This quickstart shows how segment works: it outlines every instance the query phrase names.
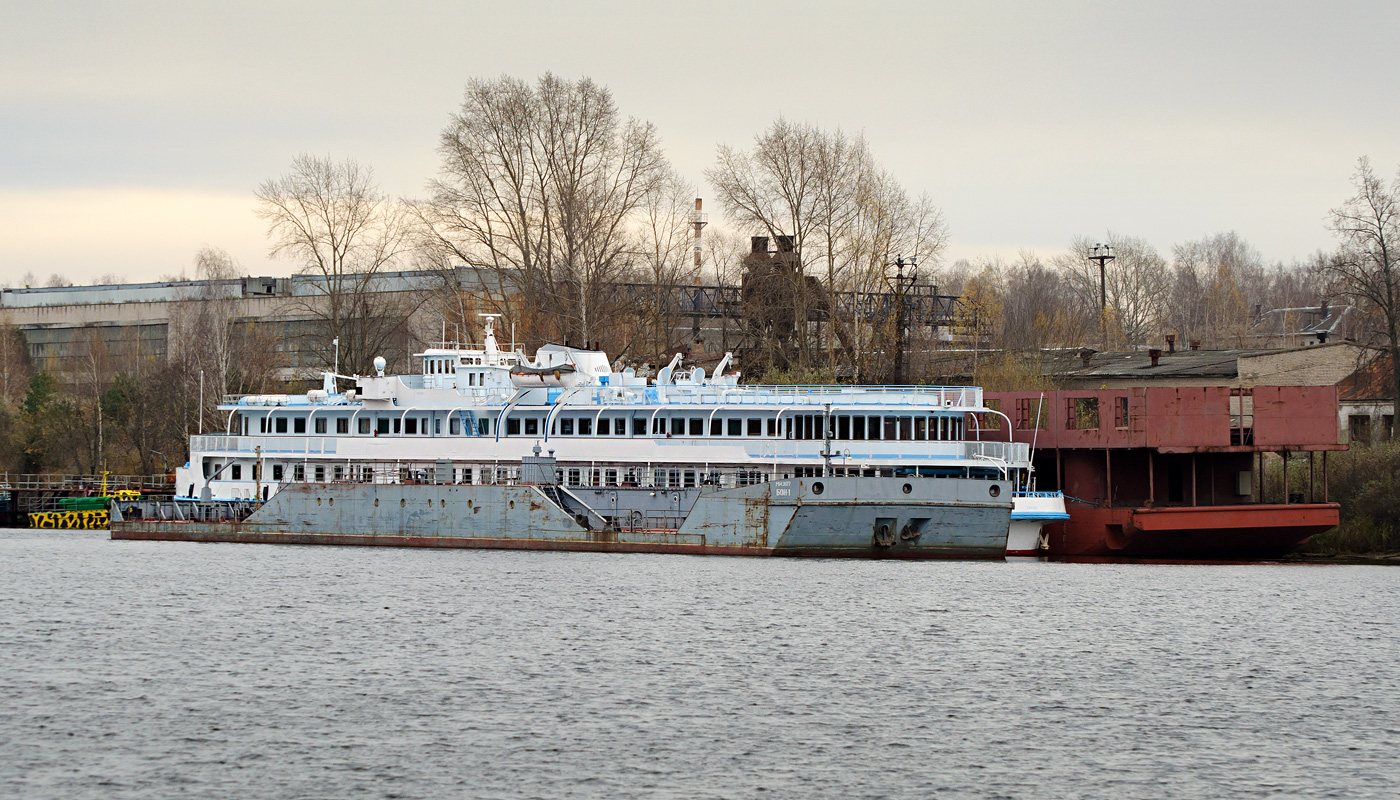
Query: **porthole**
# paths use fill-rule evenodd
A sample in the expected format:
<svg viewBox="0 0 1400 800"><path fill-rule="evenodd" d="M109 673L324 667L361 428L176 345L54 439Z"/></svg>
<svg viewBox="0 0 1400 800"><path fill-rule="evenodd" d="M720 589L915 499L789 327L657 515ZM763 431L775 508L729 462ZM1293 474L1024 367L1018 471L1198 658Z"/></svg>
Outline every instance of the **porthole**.
<svg viewBox="0 0 1400 800"><path fill-rule="evenodd" d="M902 486L902 490L904 494L910 494L912 491L912 485L909 483L904 483Z"/></svg>
<svg viewBox="0 0 1400 800"><path fill-rule="evenodd" d="M989 487L989 493L991 497L998 497L1001 492L1001 488L998 484L994 484Z"/></svg>
<svg viewBox="0 0 1400 800"><path fill-rule="evenodd" d="M510 509L514 509L515 505L514 501L510 499L509 503L509 507Z"/></svg>
<svg viewBox="0 0 1400 800"><path fill-rule="evenodd" d="M334 505L334 501L333 497L327 500L329 506L333 506Z"/></svg>
<svg viewBox="0 0 1400 800"><path fill-rule="evenodd" d="M818 495L822 494L824 490L824 484L821 482L813 482L811 489L813 494Z"/></svg>
<svg viewBox="0 0 1400 800"><path fill-rule="evenodd" d="M400 504L402 508L406 506L406 500L405 498L401 498Z"/></svg>

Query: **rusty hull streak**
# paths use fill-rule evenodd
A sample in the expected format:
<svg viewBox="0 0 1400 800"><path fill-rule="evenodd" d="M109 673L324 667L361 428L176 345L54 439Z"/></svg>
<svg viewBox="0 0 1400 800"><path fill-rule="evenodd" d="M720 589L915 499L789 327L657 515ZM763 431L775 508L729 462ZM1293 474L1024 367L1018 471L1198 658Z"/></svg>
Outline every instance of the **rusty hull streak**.
<svg viewBox="0 0 1400 800"><path fill-rule="evenodd" d="M618 542L616 532L595 532L589 540L553 540L404 536L381 534L306 534L245 531L241 523L205 524L195 529L192 523L168 522L131 522L111 531L111 539L118 540L259 544L400 547L625 553L657 553L759 557L865 558L907 560L969 559L963 553L915 552L893 552L879 548L853 549L831 548L823 550L784 551L762 546L738 545L731 546L658 542ZM999 556L987 555L978 558L995 559Z"/></svg>

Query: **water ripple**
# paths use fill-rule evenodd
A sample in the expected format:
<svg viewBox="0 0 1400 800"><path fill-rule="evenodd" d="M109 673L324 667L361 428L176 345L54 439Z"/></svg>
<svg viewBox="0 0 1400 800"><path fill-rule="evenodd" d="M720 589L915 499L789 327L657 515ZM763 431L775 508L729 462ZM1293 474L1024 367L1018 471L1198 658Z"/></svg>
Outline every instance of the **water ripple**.
<svg viewBox="0 0 1400 800"><path fill-rule="evenodd" d="M871 563L646 556L112 542L91 533L0 533L0 795L29 798L299 797L664 798L1002 798L1393 797L1399 776L1400 570L1372 567L1074 565L1025 563Z"/></svg>

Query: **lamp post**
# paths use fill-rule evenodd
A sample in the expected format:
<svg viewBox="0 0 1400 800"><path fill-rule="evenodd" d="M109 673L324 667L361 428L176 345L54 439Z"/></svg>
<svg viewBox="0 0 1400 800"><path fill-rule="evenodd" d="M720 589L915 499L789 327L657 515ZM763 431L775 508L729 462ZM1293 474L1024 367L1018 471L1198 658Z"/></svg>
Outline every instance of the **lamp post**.
<svg viewBox="0 0 1400 800"><path fill-rule="evenodd" d="M1114 260L1115 258L1111 244L1097 243L1092 250L1088 260L1098 262L1100 277L1100 305L1099 303L1101 330L1101 346L1106 346L1107 337L1106 318L1106 272L1105 268L1106 262Z"/></svg>
<svg viewBox="0 0 1400 800"><path fill-rule="evenodd" d="M905 371L906 331L906 304L905 299L908 289L912 287L917 279L917 256L906 260L897 254L895 262L896 272L895 276L886 276L887 281L893 290L897 307L897 334L895 344L895 380L897 384L904 385L908 383ZM906 264L911 270L905 275L904 270Z"/></svg>

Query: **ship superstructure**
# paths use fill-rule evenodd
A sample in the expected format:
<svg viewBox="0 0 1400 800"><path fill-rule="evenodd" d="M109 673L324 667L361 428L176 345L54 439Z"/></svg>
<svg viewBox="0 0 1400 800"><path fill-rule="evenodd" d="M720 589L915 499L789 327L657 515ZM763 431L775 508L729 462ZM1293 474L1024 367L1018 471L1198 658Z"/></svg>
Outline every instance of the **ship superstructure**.
<svg viewBox="0 0 1400 800"><path fill-rule="evenodd" d="M737 487L793 478L872 476L1004 480L1021 489L1029 484L1029 448L1025 443L976 441L976 430L990 413L977 387L803 386L741 386L727 356L710 375L700 368L681 370L679 354L651 380L629 369L614 371L605 352L556 345L541 346L533 358L499 346L488 322L481 348L444 343L415 355L416 374L386 376L378 359L375 376L324 376L323 388L305 393L226 398L220 409L228 419L225 433L192 437L190 463L176 471L178 494L194 500L266 500L288 483L391 483L510 484L522 481L521 468L537 447L549 452L560 485L567 489Z"/></svg>

